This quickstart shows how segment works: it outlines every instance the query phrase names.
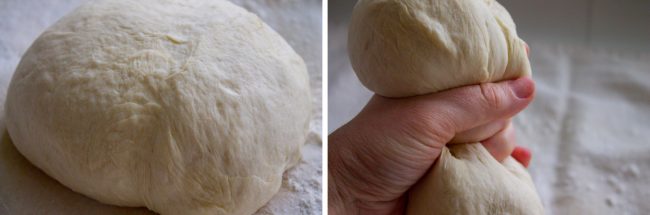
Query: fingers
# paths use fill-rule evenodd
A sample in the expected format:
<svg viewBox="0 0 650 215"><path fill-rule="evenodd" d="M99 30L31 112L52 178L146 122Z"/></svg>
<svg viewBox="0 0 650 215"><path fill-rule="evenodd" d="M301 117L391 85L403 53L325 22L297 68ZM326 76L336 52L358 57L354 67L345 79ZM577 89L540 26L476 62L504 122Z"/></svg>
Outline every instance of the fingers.
<svg viewBox="0 0 650 215"><path fill-rule="evenodd" d="M517 146L512 153L512 157L520 163L525 167L528 167L530 162L532 158L532 154L531 154L530 150L524 147Z"/></svg>
<svg viewBox="0 0 650 215"><path fill-rule="evenodd" d="M529 77L523 77L518 79L496 83L488 83L463 87L425 96L425 107L429 108L428 112L429 116L424 117L430 119L434 123L440 123L441 129L445 130L454 131L449 137L450 139L457 134L492 121L509 118L522 110L532 101L534 93L534 83Z"/></svg>
<svg viewBox="0 0 650 215"><path fill-rule="evenodd" d="M504 129L510 123L510 119L501 119L489 123L484 125L479 126L457 134L449 143L472 143L477 142L488 139Z"/></svg>
<svg viewBox="0 0 650 215"><path fill-rule="evenodd" d="M458 134L450 143L466 143L482 141L481 142L495 159L501 162L507 157L511 156L525 167L528 167L532 157L530 150L524 147L517 146L514 128L509 118L508 120L500 120L483 125Z"/></svg>
<svg viewBox="0 0 650 215"><path fill-rule="evenodd" d="M532 154L529 149L525 148L526 147L517 146L514 128L510 122L505 128L486 140L481 142L495 159L501 162L509 156L511 156L525 167L528 167L532 158Z"/></svg>
<svg viewBox="0 0 650 215"><path fill-rule="evenodd" d="M514 80L467 86L427 95L404 98L388 98L380 96L374 96L359 114L353 120L352 124L376 133L373 137L394 135L407 137L412 144L400 145L399 152L406 152L412 150L418 152L427 151L422 158L431 159L431 153L440 150L444 144L448 143L458 134L462 134L454 141L465 142L479 141L501 130L505 122L490 123L495 121L506 120L522 110L532 101L534 94L534 83L530 78L524 77ZM369 138L367 136L357 138ZM513 147L509 149L510 153Z"/></svg>
<svg viewBox="0 0 650 215"><path fill-rule="evenodd" d="M505 128L486 140L482 141L481 142L494 158L500 162L512 154L516 146L516 143L514 131L512 124L508 124Z"/></svg>

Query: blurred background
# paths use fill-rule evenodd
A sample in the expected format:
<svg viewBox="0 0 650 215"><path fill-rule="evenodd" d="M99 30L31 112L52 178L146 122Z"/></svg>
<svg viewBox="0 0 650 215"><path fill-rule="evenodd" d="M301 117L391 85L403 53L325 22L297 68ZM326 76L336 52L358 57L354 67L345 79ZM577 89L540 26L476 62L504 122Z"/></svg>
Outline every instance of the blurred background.
<svg viewBox="0 0 650 215"><path fill-rule="evenodd" d="M548 214L647 214L650 209L650 185L647 181L650 175L650 2L645 0L616 1L612 0L548 0L544 1L522 0L500 0L501 4L510 12L517 26L518 35L531 46L530 58L537 89L535 101L514 119L519 144L533 149L533 158L530 170ZM352 71L347 54L347 25L355 0L329 0L329 75L329 129L330 133L354 117L373 94L362 86Z"/></svg>

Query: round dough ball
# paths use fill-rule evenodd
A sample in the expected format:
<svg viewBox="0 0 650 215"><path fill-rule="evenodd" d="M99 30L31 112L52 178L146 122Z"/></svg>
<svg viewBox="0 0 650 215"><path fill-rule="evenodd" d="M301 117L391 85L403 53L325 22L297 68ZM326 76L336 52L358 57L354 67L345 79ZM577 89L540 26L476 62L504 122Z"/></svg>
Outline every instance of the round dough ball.
<svg viewBox="0 0 650 215"><path fill-rule="evenodd" d="M506 158L502 163L497 162L488 151L479 142L470 144L454 145L443 148L442 152L431 171L426 174L410 191L409 201L407 209L407 214L456 214L460 215L493 214L543 215L543 207L535 189L532 179L524 167L511 157Z"/></svg>
<svg viewBox="0 0 650 215"><path fill-rule="evenodd" d="M7 128L18 150L35 165L69 188L105 203L123 206L144 206L162 214L251 214L266 203L280 188L283 172L299 161L301 148L308 132L311 108L308 78L304 62L280 36L256 16L237 6L223 0L99 0L83 5L48 29L38 38L24 56L13 77L6 101Z"/></svg>
<svg viewBox="0 0 650 215"><path fill-rule="evenodd" d="M497 2L493 0L360 0L354 9L349 30L348 47L352 65L358 77L365 86L379 95L390 97L400 97L426 94L460 86L515 78L522 75L530 75L530 67L526 54L526 44L517 36L514 22L506 10Z"/></svg>

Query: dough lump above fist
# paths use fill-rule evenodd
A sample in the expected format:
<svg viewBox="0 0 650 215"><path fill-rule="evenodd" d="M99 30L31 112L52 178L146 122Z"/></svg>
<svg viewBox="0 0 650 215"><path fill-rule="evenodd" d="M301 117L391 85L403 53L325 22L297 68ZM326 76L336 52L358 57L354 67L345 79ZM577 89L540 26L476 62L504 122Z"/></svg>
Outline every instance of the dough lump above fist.
<svg viewBox="0 0 650 215"><path fill-rule="evenodd" d="M266 203L280 188L283 172L300 161L300 150L307 136L311 110L308 76L304 62L280 36L256 16L229 2L220 0L100 0L87 3L63 18L44 32L27 51L17 69L10 85L6 103L6 120L9 133L19 151L36 166L69 188L105 203L123 206L144 206L162 214L251 214Z"/></svg>
<svg viewBox="0 0 650 215"><path fill-rule="evenodd" d="M365 86L379 95L390 97L405 97L426 94L468 85L505 80L530 75L530 66L526 53L526 44L517 36L514 23L507 11L494 0L360 0L355 7L350 26L348 44L351 62L358 77ZM543 214L543 208L531 178L523 166L509 157L502 163L497 162L480 143L448 143L449 147L444 147L440 156L430 171L410 190L407 212L413 214L518 214L524 215Z"/></svg>
<svg viewBox="0 0 650 215"><path fill-rule="evenodd" d="M526 44L517 36L514 22L506 10L495 0L360 0L355 7L349 29L348 47L352 65L358 77L365 86L379 95L390 97L401 97L425 94L466 85L509 79L530 74L530 65L526 55Z"/></svg>

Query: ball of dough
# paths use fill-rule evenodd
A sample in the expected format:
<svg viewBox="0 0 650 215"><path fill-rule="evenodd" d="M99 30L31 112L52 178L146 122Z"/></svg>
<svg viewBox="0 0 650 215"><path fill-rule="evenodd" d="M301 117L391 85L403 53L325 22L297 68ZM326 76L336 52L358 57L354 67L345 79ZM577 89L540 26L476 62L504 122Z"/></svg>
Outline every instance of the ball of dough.
<svg viewBox="0 0 650 215"><path fill-rule="evenodd" d="M531 215L543 215L543 208L531 178L524 167L511 157L506 158L502 163L497 162L488 151L479 143L455 145L443 148L441 155L430 172L425 175L423 179L410 190L407 214L463 214L467 215L480 214L508 214Z"/></svg>
<svg viewBox="0 0 650 215"><path fill-rule="evenodd" d="M365 86L379 95L390 97L399 97L425 94L466 85L509 79L530 74L530 67L526 54L525 43L517 36L514 22L508 13L497 1L489 0L360 0L354 9L349 29L348 45L351 63L358 77Z"/></svg>
<svg viewBox="0 0 650 215"><path fill-rule="evenodd" d="M6 102L6 120L9 133L19 151L36 166L69 188L105 203L123 206L144 206L162 214L251 214L266 203L279 189L284 171L296 164L300 158L300 149L307 135L311 109L308 78L304 62L280 36L256 16L237 6L223 0L98 0L84 5L63 18L43 33L25 54L12 79Z"/></svg>

